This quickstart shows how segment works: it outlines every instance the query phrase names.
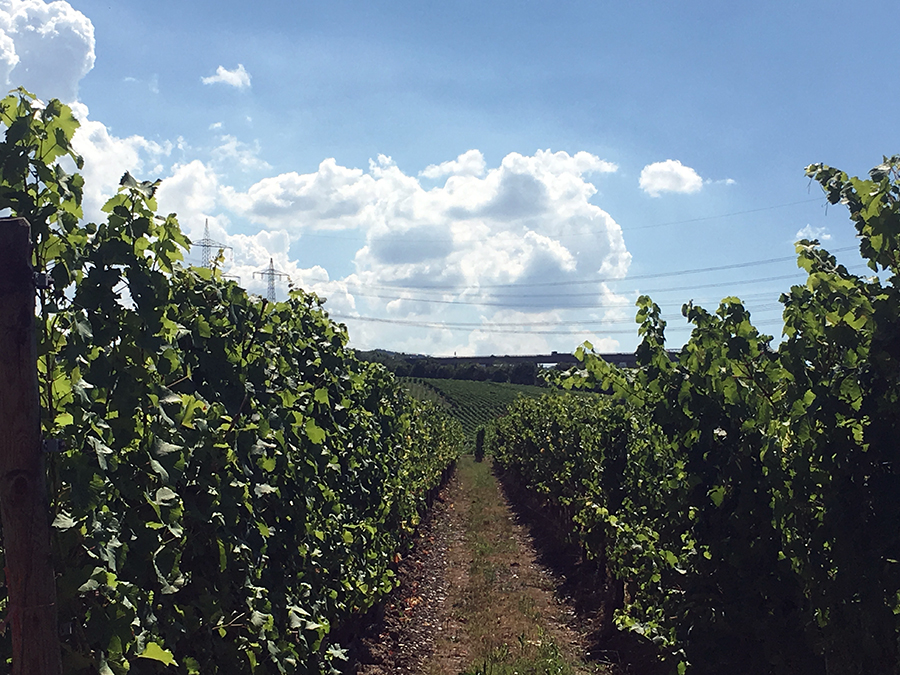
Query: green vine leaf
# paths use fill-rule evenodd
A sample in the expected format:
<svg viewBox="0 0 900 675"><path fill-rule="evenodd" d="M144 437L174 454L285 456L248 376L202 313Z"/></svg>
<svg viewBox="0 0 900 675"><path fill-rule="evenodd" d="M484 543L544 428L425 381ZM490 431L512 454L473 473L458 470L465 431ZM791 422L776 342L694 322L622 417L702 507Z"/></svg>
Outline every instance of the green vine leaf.
<svg viewBox="0 0 900 675"><path fill-rule="evenodd" d="M164 649L154 642L148 642L145 647L143 652L138 656L141 658L149 659L161 662L166 666L177 665L177 664L171 651Z"/></svg>

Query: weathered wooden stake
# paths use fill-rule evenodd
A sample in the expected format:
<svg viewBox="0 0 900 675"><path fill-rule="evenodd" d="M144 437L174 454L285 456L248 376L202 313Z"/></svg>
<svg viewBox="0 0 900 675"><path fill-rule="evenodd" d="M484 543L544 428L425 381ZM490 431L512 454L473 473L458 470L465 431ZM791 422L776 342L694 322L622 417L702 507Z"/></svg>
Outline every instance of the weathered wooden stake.
<svg viewBox="0 0 900 675"><path fill-rule="evenodd" d="M24 218L0 219L0 517L2 521L8 606L5 620L12 631L13 658L12 675L62 675L56 600L56 588L50 548L50 526L40 425L40 406L36 364L35 311L35 290L32 266L30 225Z"/></svg>

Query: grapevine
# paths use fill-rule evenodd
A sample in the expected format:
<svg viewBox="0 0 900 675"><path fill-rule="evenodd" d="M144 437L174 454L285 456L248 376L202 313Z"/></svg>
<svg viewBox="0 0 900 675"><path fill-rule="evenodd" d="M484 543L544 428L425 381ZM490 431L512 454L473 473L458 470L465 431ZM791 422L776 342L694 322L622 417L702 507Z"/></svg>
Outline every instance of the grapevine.
<svg viewBox="0 0 900 675"><path fill-rule="evenodd" d="M689 341L675 358L665 348L665 324L650 297L638 299L639 367L632 371L607 364L587 345L577 350L582 366L562 379L563 386L608 392L587 399L570 396L520 402L487 432L489 447L501 463L568 516L570 534L622 584L616 622L653 640L674 672L718 673L735 670L758 673L895 673L899 671L900 603L900 501L900 423L896 412L900 394L900 156L885 159L865 181L824 165L808 166L806 174L822 185L830 202L846 204L860 240L860 253L877 277L853 275L814 240L797 242L798 261L808 280L782 295L785 340L775 347L771 336L759 334L739 298L725 298L713 314L688 302L682 312L694 327Z"/></svg>
<svg viewBox="0 0 900 675"><path fill-rule="evenodd" d="M82 165L70 142L78 124L68 107L54 100L40 108L29 93L21 90L0 101L0 118L7 130L0 148L0 205L32 224L35 268L47 270L54 285L39 297L38 373L41 384L43 434L62 440L65 450L50 457L49 475L64 671L105 675L167 671L175 673L315 673L331 671L346 655L329 637L348 618L366 611L395 585L393 569L432 493L461 448L461 428L429 405L411 402L387 370L354 358L345 328L329 319L318 297L295 288L286 302L271 303L252 296L215 270L182 267L182 254L189 245L174 215L158 216L155 194L159 184L124 175L119 192L104 205L105 223L83 223L81 176L66 170ZM10 659L8 635L0 641L0 660Z"/></svg>

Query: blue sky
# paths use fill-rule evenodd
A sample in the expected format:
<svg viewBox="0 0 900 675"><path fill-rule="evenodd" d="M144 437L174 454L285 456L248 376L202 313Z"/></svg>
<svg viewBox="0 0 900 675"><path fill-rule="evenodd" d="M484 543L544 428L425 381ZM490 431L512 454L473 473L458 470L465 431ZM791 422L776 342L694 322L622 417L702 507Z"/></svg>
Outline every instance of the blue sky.
<svg viewBox="0 0 900 675"><path fill-rule="evenodd" d="M89 213L95 212L126 168L143 179L162 178L161 208L177 212L188 235L200 240L207 219L214 239L231 245L226 266L252 292L265 292L264 282L252 274L270 259L296 283L327 298L326 308L349 328L353 345L437 354L568 352L587 339L603 350L631 351L637 343L633 304L638 293L649 292L665 310L671 347L680 346L689 334L679 308L691 298L712 309L727 294L743 297L761 329L779 336L778 294L802 278L793 261L793 242L801 231L819 236L849 267L862 270L845 210L830 207L802 173L806 164L821 161L860 175L898 149L895 3L871 2L862 10L843 3L481 2L155 2L5 0L0 3L0 71L8 81L71 102L84 121L77 147L85 155Z"/></svg>

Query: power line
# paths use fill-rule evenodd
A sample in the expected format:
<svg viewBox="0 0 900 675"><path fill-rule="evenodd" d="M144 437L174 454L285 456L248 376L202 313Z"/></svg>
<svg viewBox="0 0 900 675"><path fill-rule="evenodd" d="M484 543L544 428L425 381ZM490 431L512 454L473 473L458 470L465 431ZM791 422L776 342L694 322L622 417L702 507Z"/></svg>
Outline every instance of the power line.
<svg viewBox="0 0 900 675"><path fill-rule="evenodd" d="M420 328L447 330L455 332L470 332L474 330L479 330L489 333L517 334L530 335L543 335L548 334L557 335L569 333L600 332L604 334L636 334L636 325L633 319L585 321L581 322L534 322L512 323L482 323L421 321L362 316L345 315L338 313L329 313L329 318L350 321L357 321ZM533 326L545 327L554 325L563 326L586 326L595 324L603 324L593 329L582 328L569 331L551 330L514 330ZM616 325L633 324L631 329L604 329L603 325ZM766 308L750 315L755 317L760 313L776 309L781 310L781 305L771 308Z"/></svg>
<svg viewBox="0 0 900 675"><path fill-rule="evenodd" d="M353 296L393 301L402 300L421 303L479 307L486 306L508 307L520 305L516 300L555 299L566 301L575 298L596 298L599 294L595 292L586 293L546 294L491 294L483 296L483 299L469 300L459 298L449 299L439 299L428 297L413 297L360 292L353 292ZM662 289L650 289L619 291L618 295L627 296L641 294L645 295L716 288L734 288L738 286L798 278L797 274L755 279L688 286L673 287ZM622 306L622 303L616 302L608 303L599 302L586 305L569 305L559 308L613 308ZM741 296L747 298L756 296Z"/></svg>
<svg viewBox="0 0 900 675"><path fill-rule="evenodd" d="M619 291L619 293L639 293L646 294L721 287L730 285L745 284L753 284L792 279L796 279L802 272L798 268L797 272L787 275L781 275L728 282L720 282L687 286L645 289L629 291ZM487 294L483 298L498 299L526 297L531 298L550 298L559 297L559 293L547 294ZM393 290L406 287L392 286L386 286L375 284L366 284L361 282L341 281L349 286L360 286L369 289ZM403 296L384 296L372 294L365 296L359 292L354 295L387 299L414 299ZM442 295L447 295L447 291L438 291L426 288L421 289L413 287L407 287L420 293L432 293ZM596 291L586 293L569 293L565 297L596 297ZM465 293L471 290L480 290L473 287L466 287L459 294ZM632 277L621 278L617 283L629 281ZM429 301L423 297L422 301Z"/></svg>
<svg viewBox="0 0 900 675"><path fill-rule="evenodd" d="M455 332L471 332L473 327L462 325L446 324L435 322L419 322L385 319L374 317L353 316L329 313L329 318L351 321L358 321L370 323L390 324L411 327L440 329ZM558 330L550 331L534 331L503 329L492 329L488 328L483 332L492 333L538 335L556 335L580 332L589 332L585 329L578 331L562 331ZM606 334L631 334L635 332L634 328L626 330L618 330L602 331Z"/></svg>
<svg viewBox="0 0 900 675"><path fill-rule="evenodd" d="M598 292L558 294L560 293L487 294L476 300L468 300L460 298L446 299L436 299L428 297L416 297L359 292L354 291L353 296L379 299L391 301L404 300L412 302L466 306L497 306L506 307L517 306L516 300L557 299L565 301L575 298L597 298ZM777 281L792 280L799 281L804 272L799 269L794 274L713 283L659 288L622 290L615 293L624 296L649 295L687 291L694 292L707 289L724 288L734 288L750 285ZM599 302L595 304L560 307L560 309L581 309L594 307L601 308L613 308L621 306L621 303L607 303ZM762 297L762 292L754 295L740 295L743 300ZM367 285L366 288L380 288L376 285ZM446 291L441 293L442 297L447 295ZM781 293L780 289L774 292Z"/></svg>
<svg viewBox="0 0 900 675"><path fill-rule="evenodd" d="M784 208L796 205L814 202L822 202L822 197L813 199L801 200L783 204L764 207L748 210L710 216L674 221L623 228L623 232L627 232L660 227L672 225L685 224L712 220L773 210Z"/></svg>
<svg viewBox="0 0 900 675"><path fill-rule="evenodd" d="M709 221L780 209L802 204L823 201L824 197L803 200L746 210L680 220L625 227L618 223L624 233L647 229ZM406 243L452 243L457 240L451 237L418 238L411 239L399 233L392 236L379 237L380 241L396 239ZM365 241L367 236L344 236L324 234L316 232L306 232L301 236L351 242ZM512 237L493 236L485 238L466 239L470 242L475 242L513 240L517 241L521 237ZM598 236L598 232L593 232L567 234L564 238L569 239L592 237Z"/></svg>
<svg viewBox="0 0 900 675"><path fill-rule="evenodd" d="M784 256L769 259L702 268L687 269L664 273L652 273L640 275L634 275L627 278L631 280L653 279L682 276L693 274L739 269L770 264L792 261L796 261L796 256ZM547 282L536 282L520 284L515 284L516 287L553 287L588 284L593 283L605 283L615 281L620 281L623 279L602 278L594 280ZM856 249L856 246L834 249L830 252L834 253ZM508 287L509 284L487 284L480 287L488 288L495 287ZM439 288L435 286L427 286L423 288Z"/></svg>
<svg viewBox="0 0 900 675"><path fill-rule="evenodd" d="M526 295L500 296L508 301L444 299L399 297L355 292L352 297L374 298L391 301L406 300L410 302L434 305L449 305L463 307L501 307L508 308L533 307L537 304L528 302L534 298L558 298L559 302L553 304L554 309L562 310L585 309L614 309L629 306L621 302L599 302L584 304L569 304L568 300L574 297L596 297L596 294L549 295L531 296ZM767 296L769 294L758 294L751 296L743 296L744 300L757 299ZM637 295L630 292L622 295Z"/></svg>
<svg viewBox="0 0 900 675"><path fill-rule="evenodd" d="M562 287L591 284L623 282L626 278L614 277L600 277L594 279L547 282L505 283L501 284L480 284L474 287L465 287L461 289L457 286L443 285L408 286L399 284L371 284L361 281L351 281L343 280L340 282L350 286L363 286L367 288L373 288L389 290L408 290L417 292L438 291L453 291L459 293L489 288ZM676 271L627 276L628 281L636 280L659 279L705 273L747 268L785 262L796 261L797 257L793 255L739 263L701 268L690 268ZM830 254L856 250L856 245L829 250ZM324 279L320 282L329 281Z"/></svg>

